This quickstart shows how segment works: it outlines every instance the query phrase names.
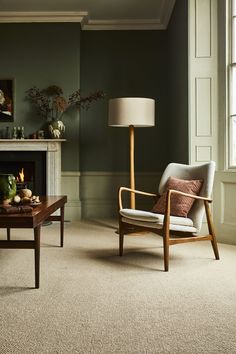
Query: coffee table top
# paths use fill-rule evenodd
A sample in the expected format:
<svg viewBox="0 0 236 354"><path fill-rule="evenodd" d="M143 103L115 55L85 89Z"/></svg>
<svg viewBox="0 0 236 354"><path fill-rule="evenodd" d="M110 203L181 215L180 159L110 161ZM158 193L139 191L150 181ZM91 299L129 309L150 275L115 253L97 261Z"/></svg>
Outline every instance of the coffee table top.
<svg viewBox="0 0 236 354"><path fill-rule="evenodd" d="M0 228L33 228L37 226L43 222L52 214L58 209L63 207L67 201L67 196L63 195L61 196L40 196L41 204L33 206L33 211L28 213L8 214L0 214Z"/></svg>

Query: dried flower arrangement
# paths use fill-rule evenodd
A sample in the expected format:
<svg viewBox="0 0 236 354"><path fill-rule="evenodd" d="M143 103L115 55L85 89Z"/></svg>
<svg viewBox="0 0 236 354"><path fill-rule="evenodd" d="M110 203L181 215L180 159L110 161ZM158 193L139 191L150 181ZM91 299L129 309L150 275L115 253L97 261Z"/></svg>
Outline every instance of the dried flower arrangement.
<svg viewBox="0 0 236 354"><path fill-rule="evenodd" d="M78 109L88 109L92 102L105 97L104 91L97 91L85 97L81 96L81 90L79 89L72 93L67 100L63 97L63 92L60 87L55 85L50 86L41 90L36 87L33 87L26 91L26 97L36 108L39 114L44 117L48 122L53 120L57 121L61 119L62 114L70 108L75 107Z"/></svg>

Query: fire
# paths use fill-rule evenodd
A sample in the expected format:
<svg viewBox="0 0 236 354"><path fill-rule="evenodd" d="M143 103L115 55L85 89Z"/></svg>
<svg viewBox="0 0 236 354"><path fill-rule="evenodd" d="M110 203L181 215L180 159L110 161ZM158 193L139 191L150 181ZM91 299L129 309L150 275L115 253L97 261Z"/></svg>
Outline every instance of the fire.
<svg viewBox="0 0 236 354"><path fill-rule="evenodd" d="M23 167L19 173L19 176L16 177L16 181L20 182L24 182L24 169Z"/></svg>

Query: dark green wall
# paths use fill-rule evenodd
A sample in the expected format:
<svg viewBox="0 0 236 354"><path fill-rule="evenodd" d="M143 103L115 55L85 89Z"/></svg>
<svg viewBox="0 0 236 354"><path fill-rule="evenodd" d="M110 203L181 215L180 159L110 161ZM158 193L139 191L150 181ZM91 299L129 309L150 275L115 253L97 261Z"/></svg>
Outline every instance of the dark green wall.
<svg viewBox="0 0 236 354"><path fill-rule="evenodd" d="M139 172L162 171L169 162L177 162L188 163L188 5L186 0L178 0L175 5L167 31L87 31L81 33L81 88L85 91L103 89L107 94L106 102L100 102L93 106L91 110L81 112L80 125L80 158L82 171L129 171L129 134L127 128L112 128L107 126L108 112L108 99L114 97L137 96L154 98L156 102L156 128L140 128L135 130L135 151L136 155L135 168Z"/></svg>
<svg viewBox="0 0 236 354"><path fill-rule="evenodd" d="M106 101L97 103L88 111L81 111L80 128L80 158L82 171L129 171L129 135L128 128L114 128L108 127L108 98L134 96L142 97L150 97L156 99L156 128L137 128L135 132L136 171L158 171L164 167L167 159L167 147L166 138L169 123L167 93L167 35L165 31L85 31L81 33L81 89L86 92L90 90L102 89L107 93Z"/></svg>
<svg viewBox="0 0 236 354"><path fill-rule="evenodd" d="M168 147L169 151L169 161L183 163L188 163L189 159L188 142L188 2L185 0L178 0L175 4L174 10L170 20L167 32L168 44L168 92L169 112L169 143Z"/></svg>
<svg viewBox="0 0 236 354"><path fill-rule="evenodd" d="M67 171L129 171L129 135L128 128L108 128L108 98L128 96L150 97L156 99L156 128L136 128L135 133L135 151L136 155L135 168L137 172L162 171L169 161L188 162L188 89L187 85L188 69L188 32L187 28L188 18L187 1L177 0L168 30L161 31L80 31L80 25L72 23L36 24L0 24L2 36L0 58L0 78L15 78L15 122L11 124L1 123L0 130L4 131L5 126L24 125L26 135L40 129L43 122L36 114L25 100L25 91L35 85L41 88L54 84L61 86L67 96L80 86L84 95L99 89L104 90L107 95L105 99L94 103L88 111L82 110L80 115L75 112L64 117L67 142L62 145L62 170Z"/></svg>
<svg viewBox="0 0 236 354"><path fill-rule="evenodd" d="M35 112L25 100L25 91L34 85L43 88L52 84L56 84L62 87L66 96L79 87L80 81L80 24L68 24L63 23L59 24L0 24L0 32L2 35L0 57L0 78L15 78L15 121L11 124L1 124L0 130L4 131L6 126L21 125L25 125L25 134L28 135L39 129L44 122ZM67 129L66 134L67 142L63 143L62 152L62 170L79 170L79 118L77 113L63 118Z"/></svg>

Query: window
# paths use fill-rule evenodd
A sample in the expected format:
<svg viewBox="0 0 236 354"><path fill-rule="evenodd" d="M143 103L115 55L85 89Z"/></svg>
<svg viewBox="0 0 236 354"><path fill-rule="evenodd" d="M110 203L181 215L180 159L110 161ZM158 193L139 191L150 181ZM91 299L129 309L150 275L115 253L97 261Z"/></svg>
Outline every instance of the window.
<svg viewBox="0 0 236 354"><path fill-rule="evenodd" d="M229 167L233 167L236 168L236 0L231 0L231 6L229 6L230 31L229 35L230 43L229 47L230 51L229 66Z"/></svg>

